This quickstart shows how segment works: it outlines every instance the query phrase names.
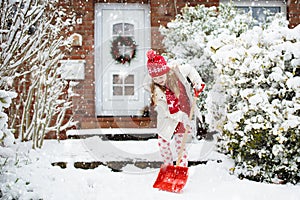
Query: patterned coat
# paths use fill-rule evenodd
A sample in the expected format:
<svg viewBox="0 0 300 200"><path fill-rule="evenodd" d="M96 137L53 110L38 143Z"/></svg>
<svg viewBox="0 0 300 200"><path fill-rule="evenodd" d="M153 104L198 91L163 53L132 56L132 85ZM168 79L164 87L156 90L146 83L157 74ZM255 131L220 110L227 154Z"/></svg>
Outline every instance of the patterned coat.
<svg viewBox="0 0 300 200"><path fill-rule="evenodd" d="M181 111L175 112L177 113L170 114L166 98L166 96L162 90L155 86L155 94L156 104L155 109L157 113L157 123L158 135L165 139L165 140L170 141L177 126L179 122L184 122L182 121L184 113ZM199 86L203 83L201 78L198 72L192 66L188 65L177 66L171 67L174 71L178 78L183 84L185 88L191 104L192 104L193 100L191 84L188 82L187 77L191 81L193 85ZM150 91L150 85L152 81L151 76L147 76L149 77L144 80L146 80L145 89ZM200 114L199 110L195 108L195 116Z"/></svg>

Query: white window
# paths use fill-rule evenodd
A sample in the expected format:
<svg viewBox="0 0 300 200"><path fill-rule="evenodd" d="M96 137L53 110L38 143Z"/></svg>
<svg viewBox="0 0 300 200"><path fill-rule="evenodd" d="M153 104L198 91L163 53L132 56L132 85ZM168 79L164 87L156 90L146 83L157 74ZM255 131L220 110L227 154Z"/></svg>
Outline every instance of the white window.
<svg viewBox="0 0 300 200"><path fill-rule="evenodd" d="M252 15L259 23L263 23L268 15L273 15L277 13L284 13L285 17L286 15L286 10L287 4L286 6L286 1L282 0L271 0L269 1L263 0L220 0L220 3L224 3L225 4L231 2L233 2L237 8L246 12L252 11Z"/></svg>
<svg viewBox="0 0 300 200"><path fill-rule="evenodd" d="M124 59L127 54L127 56L132 54L132 46L131 48L132 43L129 41L134 41L134 31L135 27L134 24L129 23L125 23L121 22L123 23L117 23L113 24L112 29L112 36L113 40L114 40L121 37L120 42L119 43L117 47L119 53ZM133 74L127 74L126 77L123 73L119 74L113 73L112 76L112 93L114 98L118 98L124 96L134 96L135 86L134 88L135 79L134 81L135 75Z"/></svg>
<svg viewBox="0 0 300 200"><path fill-rule="evenodd" d="M134 34L134 25L129 23L117 23L113 25L113 35L116 36L121 36L119 35L126 36L133 36Z"/></svg>
<svg viewBox="0 0 300 200"><path fill-rule="evenodd" d="M134 84L134 74L130 74L125 76L123 76L119 74L113 74L113 81L112 85L113 89L113 96L134 96L135 87Z"/></svg>

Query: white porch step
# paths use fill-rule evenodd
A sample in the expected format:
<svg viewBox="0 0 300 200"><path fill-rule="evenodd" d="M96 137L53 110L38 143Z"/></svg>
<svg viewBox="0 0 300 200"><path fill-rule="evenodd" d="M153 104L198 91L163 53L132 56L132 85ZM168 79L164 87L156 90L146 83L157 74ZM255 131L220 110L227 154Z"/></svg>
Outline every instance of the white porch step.
<svg viewBox="0 0 300 200"><path fill-rule="evenodd" d="M137 134L138 135L142 135L155 134L157 133L157 129L155 128L101 128L97 129L84 129L68 130L66 133L68 137L71 136L86 136L105 135L125 135L123 134L133 135Z"/></svg>

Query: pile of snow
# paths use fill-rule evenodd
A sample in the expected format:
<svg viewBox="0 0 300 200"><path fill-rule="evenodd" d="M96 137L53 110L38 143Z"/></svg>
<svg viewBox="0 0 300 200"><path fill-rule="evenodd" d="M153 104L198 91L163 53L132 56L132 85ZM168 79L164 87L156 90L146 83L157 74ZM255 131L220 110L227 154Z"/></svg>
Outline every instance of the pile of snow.
<svg viewBox="0 0 300 200"><path fill-rule="evenodd" d="M151 187L157 177L159 168L148 168L142 169L138 168L133 165L128 165L123 168L123 172L114 172L109 168L101 165L94 169L86 169L75 168L72 162L78 161L89 162L91 157L101 158L102 161L114 160L122 154L112 157L111 154L107 154L105 147L112 146L120 150L114 152L128 152L127 159L136 160L140 159L141 155L145 155L149 154L149 149L154 148L151 152L158 151L157 140L141 141L101 141L98 137L94 137L81 140L64 140L59 143L53 140L46 140L43 149L31 150L31 142L17 144L13 149L17 156L9 162L9 167L5 169L6 179L1 178L1 183L2 199L15 199L26 200L30 199L35 200L40 199L55 200L59 199L72 200L83 200L106 199L114 200L121 199L141 200L139 199L186 200L206 199L217 200L221 199L228 200L251 200L255 199L266 200L272 199L277 200L285 199L290 200L297 200L300 194L300 185L278 185L254 182L245 179L241 180L234 176L229 174L229 169L234 166L232 160L210 148L210 152L206 159L208 163L190 167L188 181L183 191L178 194L160 191ZM190 154L195 160L199 155L199 149L202 149L201 145L209 144L201 140L200 142L191 144ZM68 162L67 167L52 166L52 163L57 161ZM103 153L91 150L87 148L96 145L100 145L99 149L103 148Z"/></svg>

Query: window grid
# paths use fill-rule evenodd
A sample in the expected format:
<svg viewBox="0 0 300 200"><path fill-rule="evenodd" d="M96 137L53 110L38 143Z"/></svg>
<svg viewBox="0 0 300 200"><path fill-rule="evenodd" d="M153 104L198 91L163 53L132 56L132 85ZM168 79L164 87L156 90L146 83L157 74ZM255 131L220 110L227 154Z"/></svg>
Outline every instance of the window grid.
<svg viewBox="0 0 300 200"><path fill-rule="evenodd" d="M134 96L134 89L135 91L134 82L134 75L132 74L130 74L126 76L122 76L119 74L113 74L112 85L113 96Z"/></svg>

